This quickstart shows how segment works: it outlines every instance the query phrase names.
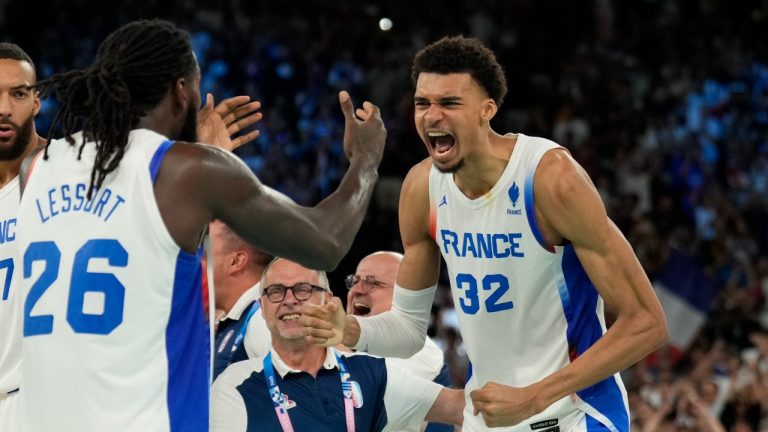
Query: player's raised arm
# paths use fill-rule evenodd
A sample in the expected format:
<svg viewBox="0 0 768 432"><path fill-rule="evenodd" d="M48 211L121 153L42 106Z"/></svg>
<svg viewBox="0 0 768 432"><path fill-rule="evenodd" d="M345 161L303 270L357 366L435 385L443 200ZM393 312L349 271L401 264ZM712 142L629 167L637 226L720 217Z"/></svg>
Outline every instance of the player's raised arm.
<svg viewBox="0 0 768 432"><path fill-rule="evenodd" d="M365 214L374 187L378 177L377 168L382 156L386 133L378 108L369 103L364 104L363 109L367 116L363 121L355 116L352 102L347 92L341 92L339 97L345 120L344 149L350 161L350 166L337 190L313 208L300 206L280 193L262 184L240 160L226 153L210 148L200 167L202 171L198 177L201 196L210 203L211 217L221 219L246 240L272 254L296 260L310 267L320 269L333 269L348 250Z"/></svg>
<svg viewBox="0 0 768 432"><path fill-rule="evenodd" d="M431 159L425 159L410 170L402 186L399 205L399 223L404 252L393 293L392 309L374 317L360 318L358 322L360 329L355 345L349 345L373 354L408 358L423 348L429 323L431 309L437 285L440 261L439 251L430 233L432 219L428 177L432 163Z"/></svg>
<svg viewBox="0 0 768 432"><path fill-rule="evenodd" d="M405 251L394 290L391 310L373 317L362 317L346 316L340 305L329 305L325 307L304 306L300 320L306 336L312 342L328 346L340 343L374 355L408 358L423 348L439 271L439 253L429 234L429 219L430 209L427 178L431 164L428 159L411 169L403 184L400 201L400 225Z"/></svg>

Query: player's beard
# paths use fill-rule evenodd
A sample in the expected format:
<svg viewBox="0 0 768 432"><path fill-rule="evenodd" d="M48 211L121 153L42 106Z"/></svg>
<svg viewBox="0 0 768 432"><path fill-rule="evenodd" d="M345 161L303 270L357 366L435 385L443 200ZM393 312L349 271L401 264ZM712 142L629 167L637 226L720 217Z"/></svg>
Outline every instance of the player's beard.
<svg viewBox="0 0 768 432"><path fill-rule="evenodd" d="M0 121L0 124L5 124L11 126L16 132L14 137L10 138L12 144L6 148L0 145L0 161L9 161L18 159L24 153L31 143L34 116L30 116L21 126L17 125L9 120L7 121ZM0 144L8 141L0 138Z"/></svg>
<svg viewBox="0 0 768 432"><path fill-rule="evenodd" d="M189 142L197 142L197 110L193 107L191 105L187 111L183 125L181 130L179 134L179 140Z"/></svg>

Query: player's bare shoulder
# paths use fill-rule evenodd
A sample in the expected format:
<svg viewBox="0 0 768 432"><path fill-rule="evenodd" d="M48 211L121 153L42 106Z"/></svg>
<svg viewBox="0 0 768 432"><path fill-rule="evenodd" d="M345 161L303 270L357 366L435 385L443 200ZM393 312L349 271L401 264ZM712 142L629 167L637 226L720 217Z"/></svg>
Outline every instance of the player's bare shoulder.
<svg viewBox="0 0 768 432"><path fill-rule="evenodd" d="M553 200L561 202L566 202L574 198L574 193L584 187L593 187L588 175L584 170L565 148L555 148L544 153L536 170L535 179L536 202L542 201Z"/></svg>
<svg viewBox="0 0 768 432"><path fill-rule="evenodd" d="M210 145L200 143L181 141L176 141L169 152L169 155L173 154L177 157L189 162L206 163L214 163L218 160L225 160L232 155L229 151Z"/></svg>
<svg viewBox="0 0 768 432"><path fill-rule="evenodd" d="M428 157L411 167L405 178L403 185L403 192L412 192L423 191L424 193L428 192L429 173L432 167L432 163L431 158Z"/></svg>
<svg viewBox="0 0 768 432"><path fill-rule="evenodd" d="M404 244L428 237L429 229L429 215L430 211L429 190L429 175L432 164L430 157L413 166L409 171L404 181L400 195L399 210L399 218L401 233Z"/></svg>
<svg viewBox="0 0 768 432"><path fill-rule="evenodd" d="M598 192L586 172L565 149L553 149L544 154L537 169L534 181L536 215L543 235L550 244L559 244L565 238L574 243L592 228L607 222L607 216Z"/></svg>
<svg viewBox="0 0 768 432"><path fill-rule="evenodd" d="M431 158L426 158L412 167L406 176L401 189L400 202L401 214L403 210L403 206L411 206L411 207L424 205L428 207L429 185L429 175L432 165Z"/></svg>
<svg viewBox="0 0 768 432"><path fill-rule="evenodd" d="M243 162L229 151L211 145L180 141L176 141L168 152L164 163L169 169L161 170L160 177L164 174L170 175L179 180L189 183L199 183L199 187L206 188L210 186L215 186L216 181L225 181L229 178L251 173Z"/></svg>

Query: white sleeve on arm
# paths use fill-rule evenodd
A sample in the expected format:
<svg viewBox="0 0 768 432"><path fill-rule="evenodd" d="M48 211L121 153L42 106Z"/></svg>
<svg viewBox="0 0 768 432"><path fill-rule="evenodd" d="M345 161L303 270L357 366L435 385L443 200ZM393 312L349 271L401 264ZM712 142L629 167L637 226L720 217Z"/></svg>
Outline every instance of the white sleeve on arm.
<svg viewBox="0 0 768 432"><path fill-rule="evenodd" d="M356 317L360 327L360 336L355 349L378 356L407 358L412 356L424 347L431 309L437 285L420 290L410 290L403 288L396 284L394 288L393 300L391 310L372 317Z"/></svg>
<svg viewBox="0 0 768 432"><path fill-rule="evenodd" d="M210 432L245 432L247 428L247 413L244 400L236 387L242 383L250 374L251 370L246 366L251 361L244 361L229 366L225 371L221 373L215 381L211 389L210 414Z"/></svg>
<svg viewBox="0 0 768 432"><path fill-rule="evenodd" d="M409 373L391 362L390 359L385 359L387 374L387 382L384 397L384 402L387 418L387 424L383 431L419 430L421 424L443 388L442 386L431 381L425 380Z"/></svg>

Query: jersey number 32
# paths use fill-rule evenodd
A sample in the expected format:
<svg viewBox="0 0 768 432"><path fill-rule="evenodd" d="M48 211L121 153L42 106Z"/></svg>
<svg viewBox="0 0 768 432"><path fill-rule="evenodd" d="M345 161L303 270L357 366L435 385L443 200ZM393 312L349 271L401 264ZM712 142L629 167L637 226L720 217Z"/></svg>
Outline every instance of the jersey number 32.
<svg viewBox="0 0 768 432"><path fill-rule="evenodd" d="M489 290L490 294L484 301L485 309L488 313L500 312L514 308L512 300L505 301L501 298L511 288L507 277L501 274L490 274L484 276L481 280L481 285L484 292ZM459 273L456 277L456 287L463 292L463 296L459 300L460 306L463 312L470 315L477 314L481 308L480 297L478 287L478 280L474 275L466 273Z"/></svg>

